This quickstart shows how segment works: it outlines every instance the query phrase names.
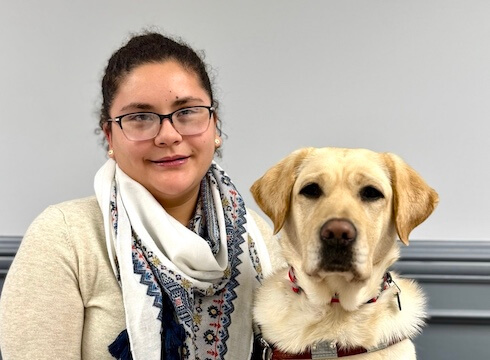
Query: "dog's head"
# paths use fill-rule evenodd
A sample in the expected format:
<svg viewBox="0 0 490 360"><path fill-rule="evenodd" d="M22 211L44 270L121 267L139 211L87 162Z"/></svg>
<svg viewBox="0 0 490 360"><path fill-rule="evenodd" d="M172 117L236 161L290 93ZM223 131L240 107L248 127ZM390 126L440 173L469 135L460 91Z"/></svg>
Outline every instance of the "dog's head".
<svg viewBox="0 0 490 360"><path fill-rule="evenodd" d="M332 273L345 275L348 279L366 280L371 274L373 266L383 261L395 244L396 233L404 244L408 244L410 232L431 214L438 202L438 196L412 168L396 155L388 153L378 153L364 149L316 148L305 148L294 152L274 166L252 185L251 191L260 208L272 220L275 234L283 228L285 233L284 254L288 262L300 263L302 268L308 275L321 278ZM395 259L388 259L385 265L389 266Z"/></svg>

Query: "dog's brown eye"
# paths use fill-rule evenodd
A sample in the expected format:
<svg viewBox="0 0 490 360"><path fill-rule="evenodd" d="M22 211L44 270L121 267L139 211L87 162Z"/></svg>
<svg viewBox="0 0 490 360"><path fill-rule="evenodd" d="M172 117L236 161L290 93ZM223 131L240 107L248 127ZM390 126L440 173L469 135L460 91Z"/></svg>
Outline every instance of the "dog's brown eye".
<svg viewBox="0 0 490 360"><path fill-rule="evenodd" d="M316 198L320 197L323 193L320 187L317 183L312 183L305 186L300 190L300 194L305 196L309 198Z"/></svg>
<svg viewBox="0 0 490 360"><path fill-rule="evenodd" d="M364 201L375 201L379 199L384 198L384 195L379 190L372 186L367 186L363 188L362 188L360 192L361 199Z"/></svg>

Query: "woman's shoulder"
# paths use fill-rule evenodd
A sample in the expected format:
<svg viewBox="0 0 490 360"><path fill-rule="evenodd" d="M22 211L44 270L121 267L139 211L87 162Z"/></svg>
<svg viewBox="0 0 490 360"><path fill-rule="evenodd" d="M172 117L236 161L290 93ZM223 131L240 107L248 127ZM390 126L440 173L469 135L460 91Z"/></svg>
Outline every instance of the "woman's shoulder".
<svg viewBox="0 0 490 360"><path fill-rule="evenodd" d="M48 206L38 217L36 220L44 222L59 222L61 221L67 224L75 222L79 226L87 222L92 223L95 221L97 223L102 223L102 214L95 196L89 196L91 197L80 198L62 202Z"/></svg>
<svg viewBox="0 0 490 360"><path fill-rule="evenodd" d="M247 212L255 222L259 231L262 235L271 263L272 269L281 268L285 266L285 261L282 256L282 252L278 237L273 234L273 230L269 222L264 219L261 215L252 209L247 208Z"/></svg>
<svg viewBox="0 0 490 360"><path fill-rule="evenodd" d="M101 215L100 209L95 195L82 198L74 199L66 201L51 205L47 209L47 210L52 208L57 209L65 213L86 213L84 212L91 213L96 213L97 215Z"/></svg>
<svg viewBox="0 0 490 360"><path fill-rule="evenodd" d="M272 229L268 222L257 212L251 208L247 208L247 213L250 215L257 225L258 228L264 237L268 237L266 238L272 237Z"/></svg>
<svg viewBox="0 0 490 360"><path fill-rule="evenodd" d="M42 211L30 225L23 240L36 238L41 239L53 238L60 239L73 240L79 237L92 238L99 238L103 233L103 218L95 196L83 198L63 202L51 205Z"/></svg>

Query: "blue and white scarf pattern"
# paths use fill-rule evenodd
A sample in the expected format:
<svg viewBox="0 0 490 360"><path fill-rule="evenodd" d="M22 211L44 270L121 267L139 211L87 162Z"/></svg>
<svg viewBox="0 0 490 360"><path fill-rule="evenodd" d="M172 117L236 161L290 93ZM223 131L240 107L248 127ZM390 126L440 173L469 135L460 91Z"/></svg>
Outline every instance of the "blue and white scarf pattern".
<svg viewBox="0 0 490 360"><path fill-rule="evenodd" d="M201 197L189 229L170 216L144 187L127 176L111 158L96 174L95 185L97 197L103 213L108 252L114 272L121 285L126 316L126 322L133 360L160 360L161 349L162 303L162 291L172 302L176 318L185 331L185 342L181 348L182 358L206 360L217 359L246 359L252 351L253 337L251 311L253 290L259 285L264 272L268 272L270 268L267 251L262 238L251 216L247 214L242 198L225 172L214 161L201 183Z"/></svg>

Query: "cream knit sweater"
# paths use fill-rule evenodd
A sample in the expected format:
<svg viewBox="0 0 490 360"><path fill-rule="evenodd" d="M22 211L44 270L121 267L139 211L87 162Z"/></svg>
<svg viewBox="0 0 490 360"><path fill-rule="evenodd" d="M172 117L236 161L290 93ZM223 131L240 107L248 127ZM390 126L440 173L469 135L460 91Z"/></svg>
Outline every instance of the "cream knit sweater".
<svg viewBox="0 0 490 360"><path fill-rule="evenodd" d="M18 360L22 359L37 360L66 360L73 359L96 360L115 359L108 353L108 346L126 326L120 288L113 273L107 254L101 212L94 196L50 206L36 218L27 231L6 278L0 301L0 346L3 360ZM247 210L252 214L267 243L272 236L271 230L266 222L252 211Z"/></svg>

